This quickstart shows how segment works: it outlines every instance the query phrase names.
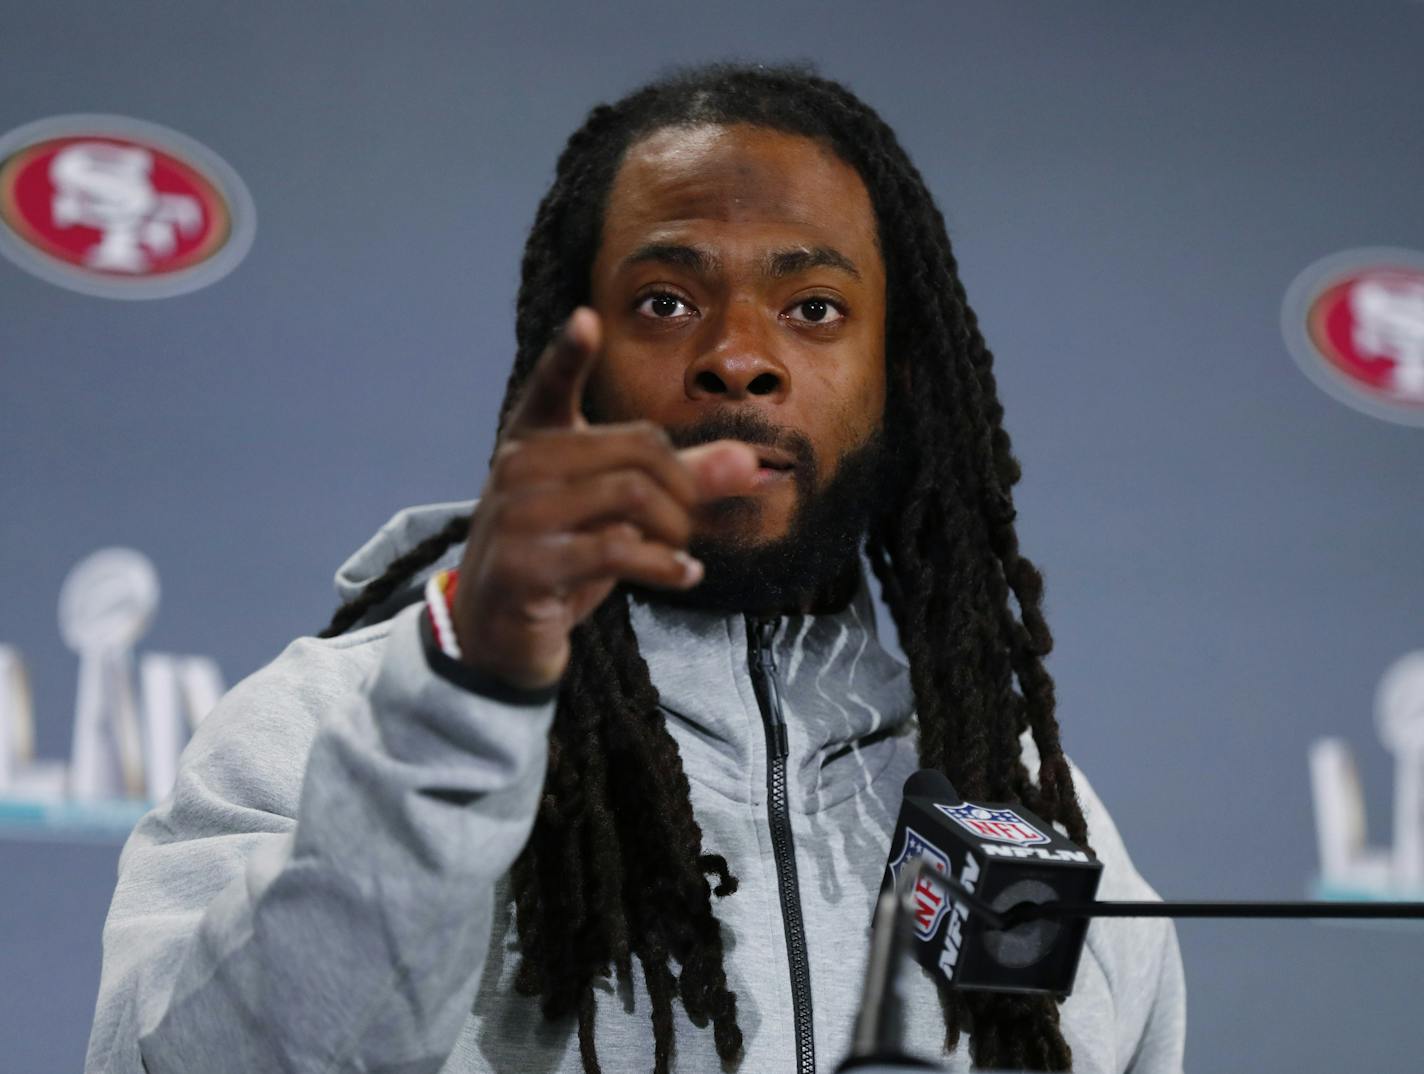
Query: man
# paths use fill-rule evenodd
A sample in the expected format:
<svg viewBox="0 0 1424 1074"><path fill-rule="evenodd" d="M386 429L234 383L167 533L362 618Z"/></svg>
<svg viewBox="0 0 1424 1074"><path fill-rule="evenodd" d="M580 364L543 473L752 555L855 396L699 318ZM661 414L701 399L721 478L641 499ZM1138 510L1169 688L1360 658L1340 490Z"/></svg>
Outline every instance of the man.
<svg viewBox="0 0 1424 1074"><path fill-rule="evenodd" d="M829 1071L846 1052L863 967L865 934L905 776L921 765L941 768L968 799L1023 802L1104 861L1103 898L1149 898L1108 816L1059 747L1038 571L1017 552L1011 491L1017 477L986 348L959 282L941 217L893 133L846 89L796 70L713 66L676 77L594 110L568 143L528 239L518 309L518 349L490 477L478 503L404 511L342 569L343 606L322 640L304 639L229 694L186 751L175 795L140 823L122 857L87 1068L117 1071ZM1095 922L1069 999L948 992L916 972L906 997L912 1047L956 1066L1166 1072L1181 1068L1184 994L1174 933L1167 922ZM879 647L860 564L863 547L897 623L909 668Z"/></svg>

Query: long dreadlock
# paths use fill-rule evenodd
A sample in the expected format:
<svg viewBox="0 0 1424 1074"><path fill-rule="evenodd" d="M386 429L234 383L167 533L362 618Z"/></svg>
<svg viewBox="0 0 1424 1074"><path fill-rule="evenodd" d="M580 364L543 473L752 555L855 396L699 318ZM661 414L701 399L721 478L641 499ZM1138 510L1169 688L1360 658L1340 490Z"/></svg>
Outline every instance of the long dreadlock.
<svg viewBox="0 0 1424 1074"><path fill-rule="evenodd" d="M908 657L917 710L920 764L939 769L970 799L1021 802L1087 847L1086 827L1059 740L1053 682L1042 662L1053 642L1041 611L1042 575L1019 551L1011 491L1021 473L1002 423L992 360L963 289L942 216L892 129L846 88L800 67L712 65L676 74L593 110L559 156L554 182L539 206L524 252L516 322L517 352L501 413L501 428L544 346L574 307L586 301L608 193L628 147L657 129L702 124L752 124L821 141L857 170L870 193L887 273L887 441L894 485L886 510L871 522L866 549ZM615 973L626 982L637 958L650 996L657 1074L671 1070L675 998L697 1024L711 1024L718 1056L733 1060L742 1046L734 993L727 987L722 941L711 898L736 891L724 858L704 852L684 770L630 623L627 601L614 597L574 630L551 733L547 780L532 834L511 873L521 960L516 987L539 1000L547 1017L575 1016L584 1071L600 1072L594 1038L595 980ZM969 1030L972 1058L981 1066L1065 1071L1071 1060L1054 998L961 993L941 988L948 1050ZM341 634L466 534L469 519L459 519L400 559L336 614L323 636ZM1035 781L1020 760L1019 736L1029 728L1041 759Z"/></svg>

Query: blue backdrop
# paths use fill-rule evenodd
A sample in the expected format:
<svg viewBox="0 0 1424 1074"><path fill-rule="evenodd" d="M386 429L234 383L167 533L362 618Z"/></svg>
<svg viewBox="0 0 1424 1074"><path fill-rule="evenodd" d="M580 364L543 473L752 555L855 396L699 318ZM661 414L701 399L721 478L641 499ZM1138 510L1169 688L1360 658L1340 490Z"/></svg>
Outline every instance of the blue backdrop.
<svg viewBox="0 0 1424 1074"><path fill-rule="evenodd" d="M1301 897L1316 866L1305 749L1320 734L1345 734L1359 752L1376 842L1388 838L1390 762L1372 727L1372 690L1389 662L1424 643L1424 431L1364 416L1323 393L1300 372L1281 340L1281 297L1303 267L1337 250L1374 244L1423 249L1424 3L893 2L663 4L95 4L0 2L0 131L63 112L111 112L164 124L210 145L242 174L260 214L255 247L232 276L187 296L140 303L83 297L0 262L0 638L22 649L32 674L41 755L68 751L76 661L59 639L54 608L64 572L95 547L130 544L156 561L165 598L146 647L215 656L232 682L329 617L333 568L398 506L476 494L513 345L512 311L521 242L563 140L589 107L678 62L724 57L811 60L864 95L899 132L945 210L967 287L997 360L1009 427L1026 470L1019 497L1022 544L1045 570L1064 740L1114 813L1141 870L1166 896ZM1187 923L1180 930L1189 984L1189 1064L1194 1071L1388 1069L1424 1050L1418 999L1424 932L1289 923ZM0 842L0 1070L77 1071L87 1038L118 845Z"/></svg>

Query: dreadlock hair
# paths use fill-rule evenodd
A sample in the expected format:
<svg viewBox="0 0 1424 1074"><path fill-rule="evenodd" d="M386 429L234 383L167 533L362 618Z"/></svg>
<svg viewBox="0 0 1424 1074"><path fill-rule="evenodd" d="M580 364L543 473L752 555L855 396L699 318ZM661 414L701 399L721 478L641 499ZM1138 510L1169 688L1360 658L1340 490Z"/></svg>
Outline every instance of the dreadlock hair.
<svg viewBox="0 0 1424 1074"><path fill-rule="evenodd" d="M868 530L866 549L908 658L916 705L920 764L943 771L967 799L1022 803L1087 848L1086 826L1059 739L1053 681L1042 663L1053 643L1041 610L1042 575L1019 551L1011 490L1019 478L987 348L962 286L942 215L891 128L849 90L802 67L711 65L679 72L593 110L565 146L526 243L517 303L517 353L501 413L502 428L540 353L575 306L587 301L609 188L630 145L659 128L748 124L815 139L857 170L871 196L887 277L887 399L885 421L892 493ZM511 870L523 993L539 997L547 1017L574 1016L586 1074L600 1072L594 1038L595 980L615 973L625 982L637 957L651 1002L656 1074L669 1072L674 1044L672 1004L679 999L695 1025L711 1024L717 1053L726 1062L738 1056L742 1038L711 898L736 891L725 858L704 851L683 766L631 626L627 602L615 594L574 631L551 734L545 787L530 840ZM980 1066L1066 1071L1071 1061L1055 999L940 990L948 1051L968 1030L973 1061ZM344 631L465 534L469 519L460 519L408 554L335 615L324 637ZM1040 759L1035 781L1020 759L1019 736L1030 728Z"/></svg>

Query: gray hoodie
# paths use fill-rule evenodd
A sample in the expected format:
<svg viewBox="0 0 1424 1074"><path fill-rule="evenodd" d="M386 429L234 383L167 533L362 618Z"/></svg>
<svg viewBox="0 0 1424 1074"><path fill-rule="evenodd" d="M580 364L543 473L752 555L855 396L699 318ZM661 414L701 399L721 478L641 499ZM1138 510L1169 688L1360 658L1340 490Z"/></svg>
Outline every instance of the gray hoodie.
<svg viewBox="0 0 1424 1074"><path fill-rule="evenodd" d="M233 688L201 725L184 754L173 794L141 820L122 852L116 889L103 936L103 970L85 1070L93 1074L275 1074L279 1072L582 1072L574 1024L548 1021L511 986L518 960L505 875L529 835L543 778L553 704L475 693L432 671L419 628L420 604L336 639L300 638L269 665ZM814 1070L829 1073L847 1053L867 949L868 926L904 781L916 767L912 697L906 667L878 644L870 598L863 594L836 615L782 618L773 643L788 741L786 796L809 985ZM706 851L723 854L740 884L735 894L715 901L745 1040L742 1073L795 1072L798 1058L783 888L788 862L775 860L767 785L768 739L749 667L745 619L633 603L633 624L683 761ZM1185 993L1175 931L1165 920L1095 920L1061 1022L1079 1071L1166 1074L1182 1069ZM635 964L632 990L604 982L598 994L596 1037L604 1071L649 1071L654 1063L649 1003ZM348 598L397 555L469 503L402 511L339 571L338 591ZM1114 824L1081 772L1073 770L1092 841L1105 866L1099 893L1106 900L1156 897L1131 864ZM959 1071L969 1069L967 1040L945 1057L941 1009L931 981L916 968L908 974L906 1011L910 1049ZM709 1029L693 1026L676 1004L676 1071L721 1074ZM1034 772L1037 759L1026 736L1025 761ZM414 598L410 587L386 611Z"/></svg>

